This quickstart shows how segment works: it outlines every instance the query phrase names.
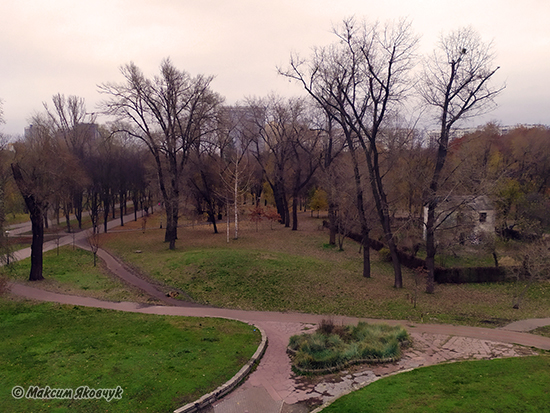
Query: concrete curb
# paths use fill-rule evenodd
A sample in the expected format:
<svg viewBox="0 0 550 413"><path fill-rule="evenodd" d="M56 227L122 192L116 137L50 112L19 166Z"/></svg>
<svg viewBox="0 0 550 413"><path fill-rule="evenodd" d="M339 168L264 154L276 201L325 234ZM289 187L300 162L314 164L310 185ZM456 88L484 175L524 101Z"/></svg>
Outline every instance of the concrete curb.
<svg viewBox="0 0 550 413"><path fill-rule="evenodd" d="M256 351L249 361L227 382L220 386L212 392L205 395L193 402L187 404L174 411L174 413L193 413L205 408L206 407L219 400L236 388L248 375L259 362L266 350L268 342L267 336L264 330L256 325L251 323L247 323L257 328L260 332L262 337L261 342Z"/></svg>

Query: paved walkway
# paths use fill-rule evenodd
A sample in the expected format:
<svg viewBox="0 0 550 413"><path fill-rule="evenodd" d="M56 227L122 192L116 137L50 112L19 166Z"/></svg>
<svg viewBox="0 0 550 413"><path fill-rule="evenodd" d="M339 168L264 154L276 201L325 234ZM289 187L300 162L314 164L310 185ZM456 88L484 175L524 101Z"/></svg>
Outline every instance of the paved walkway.
<svg viewBox="0 0 550 413"><path fill-rule="evenodd" d="M73 243L80 243L79 246L88 246L87 239L91 235L91 230L85 230L68 234L66 233L60 234L60 238L57 240L53 240L43 243L43 251L45 252L65 245L69 245ZM26 223L16 224L10 227L10 235L20 234L21 233L30 231L30 222L24 222ZM30 257L32 248L28 247L23 249L12 252L13 259L20 260ZM120 218L118 218L107 222L107 229L110 230L120 226ZM124 222L134 221L134 213L123 216ZM100 225L97 229L101 232L103 232L104 225Z"/></svg>
<svg viewBox="0 0 550 413"><path fill-rule="evenodd" d="M310 411L313 406L333 400L341 395L388 375L422 366L467 359L487 359L528 355L537 353L532 348L550 350L550 338L525 333L541 325L550 325L550 319L527 320L513 323L507 327L496 329L446 325L414 324L405 321L365 319L336 316L331 317L335 323L356 323L361 320L374 323L385 322L392 325L400 324L406 327L413 339L413 345L407 349L399 362L385 365L354 367L345 372L314 379L305 379L295 376L291 370L290 360L286 353L286 346L291 335L310 330L326 316L296 313L245 311L208 307L167 297L161 286L155 285L138 276L106 251L100 250L99 255L114 274L165 303L165 307L126 302L109 302L87 297L59 294L20 284L11 284L11 292L16 295L36 300L143 313L188 316L229 318L253 323L263 328L269 339L268 348L258 367L239 388L207 410L214 413L301 413ZM88 246L83 236L75 242L84 247Z"/></svg>
<svg viewBox="0 0 550 413"><path fill-rule="evenodd" d="M386 365L357 367L342 374L331 375L321 382L300 379L292 373L289 359L286 353L286 346L290 336L313 328L324 316L309 314L245 311L199 306L183 302L176 306L151 306L127 302L109 302L92 298L59 294L20 284L11 284L11 290L13 294L37 300L151 314L229 318L253 323L263 328L268 337L269 344L262 361L241 387L214 405L211 411L218 413L261 413L278 412L290 413L307 412L310 406L329 401L358 387L393 373L443 362L470 359L487 359L535 354L531 347L550 350L550 338L504 329L492 329L458 326L421 324L417 325L391 320L360 319L368 322L386 322L393 325L400 324L406 326L413 339L413 346L407 350L399 362ZM346 317L332 317L336 323L356 323L359 319Z"/></svg>

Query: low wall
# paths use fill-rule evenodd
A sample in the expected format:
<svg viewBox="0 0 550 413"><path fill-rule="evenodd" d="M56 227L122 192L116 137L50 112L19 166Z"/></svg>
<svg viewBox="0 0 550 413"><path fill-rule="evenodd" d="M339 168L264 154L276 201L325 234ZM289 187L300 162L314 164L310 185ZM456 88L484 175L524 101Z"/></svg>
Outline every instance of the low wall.
<svg viewBox="0 0 550 413"><path fill-rule="evenodd" d="M455 284L466 283L476 283L501 282L508 280L507 270L500 267L470 267L446 268L436 267L434 277L436 282L441 283L451 283Z"/></svg>
<svg viewBox="0 0 550 413"><path fill-rule="evenodd" d="M205 395L199 399L180 408L174 411L174 413L195 413L207 407L216 401L219 400L229 393L234 389L245 379L262 357L267 347L267 336L263 330L259 326L253 325L260 331L262 338L260 345L250 360L240 370L240 371L227 382L220 386L212 392Z"/></svg>
<svg viewBox="0 0 550 413"><path fill-rule="evenodd" d="M465 283L475 283L502 282L508 280L508 271L501 267L463 267L451 268L435 267L434 281L441 284L446 283L458 284ZM401 264L406 267L412 269L422 268L427 269L425 260L421 259L401 250L398 250L399 259ZM373 239L369 239L370 248L379 251L386 246L381 242ZM347 236L356 242L360 243L362 239L361 235L356 233L352 233ZM328 228L328 221L323 221L324 226Z"/></svg>

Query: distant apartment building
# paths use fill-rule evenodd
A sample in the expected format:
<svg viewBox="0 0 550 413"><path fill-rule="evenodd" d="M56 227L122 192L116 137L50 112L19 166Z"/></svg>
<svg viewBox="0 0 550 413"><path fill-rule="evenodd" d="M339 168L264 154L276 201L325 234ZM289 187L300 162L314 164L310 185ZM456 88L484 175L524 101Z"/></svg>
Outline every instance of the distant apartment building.
<svg viewBox="0 0 550 413"><path fill-rule="evenodd" d="M254 140L254 144L258 143L261 152L263 149L263 141L259 137L262 128L265 121L265 110L262 108L254 108L247 106L227 106L222 109L222 116L220 122L223 122L220 129L226 131L229 143L234 149L240 152L247 148L250 149L250 142Z"/></svg>
<svg viewBox="0 0 550 413"><path fill-rule="evenodd" d="M58 130L56 134L57 138L61 139L66 142L67 145L73 148L78 147L85 151L95 142L100 139L100 133L98 124L94 123L79 123L75 127L65 131ZM24 129L24 135L25 139L30 138L36 129L32 124Z"/></svg>
<svg viewBox="0 0 550 413"><path fill-rule="evenodd" d="M469 134L472 134L481 131L486 125L479 125L475 127L463 128L455 128L451 129L450 136L450 140L457 139ZM426 137L425 146L431 146L435 144L439 138L441 133L440 129L431 129L426 132ZM518 124L516 125L497 126L498 130L501 135L507 134L514 129L520 127L529 128L533 128L541 125L527 124Z"/></svg>
<svg viewBox="0 0 550 413"><path fill-rule="evenodd" d="M98 139L100 135L99 126L95 123L79 123L74 130L71 129L68 133L72 135L85 136L87 140L93 141ZM28 138L33 131L33 124L30 124L28 127L24 128L24 137ZM60 134L63 132L57 132Z"/></svg>

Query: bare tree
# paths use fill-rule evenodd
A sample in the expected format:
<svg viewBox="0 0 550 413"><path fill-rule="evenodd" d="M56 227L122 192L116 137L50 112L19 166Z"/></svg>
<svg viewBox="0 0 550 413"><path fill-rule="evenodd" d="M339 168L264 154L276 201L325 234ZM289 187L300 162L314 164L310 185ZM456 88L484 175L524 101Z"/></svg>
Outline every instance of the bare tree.
<svg viewBox="0 0 550 413"><path fill-rule="evenodd" d="M323 117L326 121L318 128L323 132L321 136L322 142L322 150L323 158L321 163L321 167L324 187L327 191L328 205L329 231L329 245L336 245L336 238L338 230L338 224L337 219L339 206L338 197L339 199L338 188L340 184L336 170L336 161L344 149L346 141L341 132L340 128L336 127L334 119L325 111L323 111Z"/></svg>
<svg viewBox="0 0 550 413"><path fill-rule="evenodd" d="M48 119L54 130L63 140L69 151L81 162L83 162L96 132L96 128L95 121L96 117L94 113L87 113L84 99L76 96L70 96L66 97L62 94L57 94L52 97L53 110L44 101L43 105ZM70 231L70 224L69 213L71 209L74 209L75 216L78 222L79 229L82 229L83 195L85 188L86 182L73 182L72 186L66 188L66 196L64 200L64 206L68 230Z"/></svg>
<svg viewBox="0 0 550 413"><path fill-rule="evenodd" d="M229 243L230 220L229 215L229 201L233 201L234 240L239 238L239 214L240 200L250 189L250 184L253 173L250 160L251 154L249 147L256 136L261 132L255 121L255 113L247 106L236 105L232 107L225 107L220 114L220 125L217 132L217 149L220 155L219 175L223 184L220 196L225 199L227 216L227 239Z"/></svg>
<svg viewBox="0 0 550 413"><path fill-rule="evenodd" d="M479 115L493 109L494 99L504 87L492 87L489 82L498 69L493 67L492 45L481 42L480 35L470 28L464 28L451 33L441 39L439 46L430 58L425 61L419 91L425 102L437 111L437 117L440 127L435 165L429 188L424 198L427 206L426 235L427 265L428 273L426 289L428 293L434 293L434 278L436 246L435 238L436 218L435 212L438 204L438 193L448 150L451 131L459 120Z"/></svg>
<svg viewBox="0 0 550 413"><path fill-rule="evenodd" d="M253 154L261 167L265 178L273 191L276 208L281 218L281 223L288 227L290 226L288 186L290 163L292 156L292 143L297 132L296 125L303 112L303 102L298 99L291 99L287 102L279 96L272 95L263 99L250 99L248 105L258 131L254 137L251 145Z"/></svg>
<svg viewBox="0 0 550 413"><path fill-rule="evenodd" d="M200 145L201 137L210 131L214 122L215 110L223 99L209 88L213 77L199 75L193 78L187 72L178 70L169 59L165 59L160 66L160 75L148 80L134 63L123 66L121 70L126 82L122 84L107 83L100 86L100 92L111 96L102 104L106 113L117 116L121 120L130 122L131 127L124 131L145 143L155 160L159 184L166 210L166 223L165 242L169 242L169 249L175 249L179 211L180 184L184 165L193 146Z"/></svg>
<svg viewBox="0 0 550 413"><path fill-rule="evenodd" d="M43 262L42 255L42 250L44 239L44 213L53 195L60 190L60 186L64 185L64 180L70 178L76 181L82 180L82 172L76 159L56 137L47 118L38 114L33 119L33 124L26 134L25 138L15 145L16 152L15 159L11 166L13 176L28 209L31 221L32 232L30 281L43 280L42 271Z"/></svg>
<svg viewBox="0 0 550 413"><path fill-rule="evenodd" d="M292 230L298 230L298 204L301 193L312 178L321 163L321 134L319 129L312 128L312 117L306 101L300 98L283 99L277 96L272 95L265 99L249 100L250 112L255 113L256 133L252 134L252 151L263 171L264 175L273 191L276 206L282 222L286 227L290 227L291 218L289 204L289 194L292 198Z"/></svg>
<svg viewBox="0 0 550 413"><path fill-rule="evenodd" d="M298 230L298 205L300 194L313 177L315 173L321 164L322 159L321 146L321 131L312 129L309 125L309 119L304 119L305 123L300 126L292 143L292 156L291 161L292 175L291 179L292 183L292 230Z"/></svg>
<svg viewBox="0 0 550 413"><path fill-rule="evenodd" d="M202 214L205 207L208 217L208 221L213 225L214 233L218 234L217 223L217 207L220 202L218 195L220 192L219 162L220 164L219 155L214 145L199 145L195 149L190 155L188 166L189 170L187 174L188 178L187 180L190 191L194 193L197 206L197 213Z"/></svg>
<svg viewBox="0 0 550 413"><path fill-rule="evenodd" d="M306 62L295 56L291 58L290 69L280 72L284 75L297 80L342 128L352 155L357 159L357 151L361 151L366 159L373 198L391 255L393 263L396 289L402 287L401 267L391 226L389 205L383 180L378 147L380 137L383 132L386 120L403 103L411 86L409 73L414 64L417 38L412 32L410 22L401 21L394 25L375 25L360 24L353 19L346 19L341 28L334 30L339 42L328 47L316 49L310 60ZM364 244L367 248L369 227L364 216L365 207L361 205L363 187L360 178L356 173L357 191L357 203L361 222Z"/></svg>
<svg viewBox="0 0 550 413"><path fill-rule="evenodd" d="M93 255L93 263L94 267L96 266L97 262L97 255L100 245L100 235L98 230L97 232L94 226L89 232L87 240L90 248Z"/></svg>

